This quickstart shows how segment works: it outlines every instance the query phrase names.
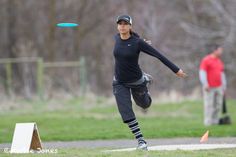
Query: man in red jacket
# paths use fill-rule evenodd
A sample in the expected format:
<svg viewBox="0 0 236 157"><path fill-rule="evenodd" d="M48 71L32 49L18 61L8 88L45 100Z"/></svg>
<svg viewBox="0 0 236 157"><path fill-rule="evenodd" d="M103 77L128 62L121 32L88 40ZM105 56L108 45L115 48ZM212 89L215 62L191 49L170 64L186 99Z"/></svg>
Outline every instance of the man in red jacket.
<svg viewBox="0 0 236 157"><path fill-rule="evenodd" d="M206 125L210 125L219 124L219 122L222 111L223 96L226 89L226 79L224 71L224 65L221 59L220 58L222 54L223 50L223 48L218 46L216 46L213 52L210 54L204 57L201 62L200 67L199 75L201 83L203 87L204 101L204 124Z"/></svg>

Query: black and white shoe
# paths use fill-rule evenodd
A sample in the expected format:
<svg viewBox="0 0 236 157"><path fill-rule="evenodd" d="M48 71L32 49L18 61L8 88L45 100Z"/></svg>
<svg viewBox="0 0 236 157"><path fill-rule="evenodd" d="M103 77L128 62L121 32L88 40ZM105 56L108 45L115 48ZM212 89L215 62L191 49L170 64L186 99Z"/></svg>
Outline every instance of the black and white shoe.
<svg viewBox="0 0 236 157"><path fill-rule="evenodd" d="M138 145L136 149L139 150L143 150L147 151L148 149L147 144L144 140L140 140L138 143Z"/></svg>
<svg viewBox="0 0 236 157"><path fill-rule="evenodd" d="M144 72L143 71L143 76L147 84L147 87L153 83L153 77L151 75Z"/></svg>

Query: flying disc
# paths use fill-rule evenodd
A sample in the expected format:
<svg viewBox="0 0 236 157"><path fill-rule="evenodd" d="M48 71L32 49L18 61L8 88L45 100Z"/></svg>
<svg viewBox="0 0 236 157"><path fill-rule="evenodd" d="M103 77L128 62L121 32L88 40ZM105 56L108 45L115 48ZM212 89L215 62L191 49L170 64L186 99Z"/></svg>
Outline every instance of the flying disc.
<svg viewBox="0 0 236 157"><path fill-rule="evenodd" d="M76 23L58 23L57 26L60 27L77 27L79 25Z"/></svg>

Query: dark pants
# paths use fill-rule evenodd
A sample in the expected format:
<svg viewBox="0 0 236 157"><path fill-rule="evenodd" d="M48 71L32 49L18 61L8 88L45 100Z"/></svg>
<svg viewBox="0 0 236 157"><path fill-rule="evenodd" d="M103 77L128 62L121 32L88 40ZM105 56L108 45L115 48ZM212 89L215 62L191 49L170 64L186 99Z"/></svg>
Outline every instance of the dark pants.
<svg viewBox="0 0 236 157"><path fill-rule="evenodd" d="M148 92L148 90L146 86L146 82L141 83L143 84L135 85L129 85L120 83L116 81L113 81L113 93L116 99L118 109L123 120L123 122L126 122L132 119L135 119L135 115L133 111L131 98L131 94L136 104L142 108L145 109L149 107L150 107L152 100Z"/></svg>

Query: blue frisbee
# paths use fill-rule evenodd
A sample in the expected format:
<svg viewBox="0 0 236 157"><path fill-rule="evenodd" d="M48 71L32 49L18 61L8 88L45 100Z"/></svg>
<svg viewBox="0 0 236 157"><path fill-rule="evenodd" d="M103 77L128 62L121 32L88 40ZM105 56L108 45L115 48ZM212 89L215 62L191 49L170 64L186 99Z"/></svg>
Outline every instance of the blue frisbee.
<svg viewBox="0 0 236 157"><path fill-rule="evenodd" d="M77 27L79 25L76 23L58 23L57 26L60 27Z"/></svg>

